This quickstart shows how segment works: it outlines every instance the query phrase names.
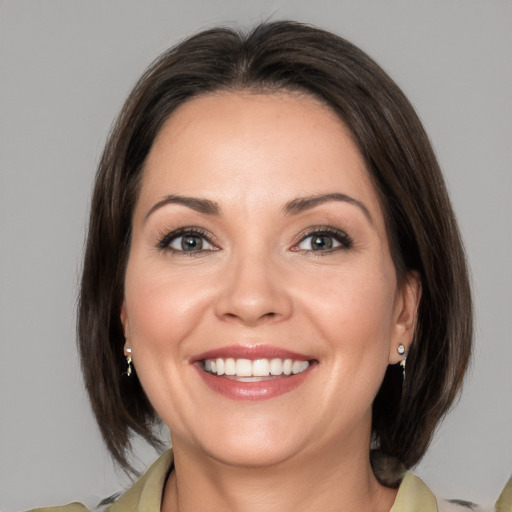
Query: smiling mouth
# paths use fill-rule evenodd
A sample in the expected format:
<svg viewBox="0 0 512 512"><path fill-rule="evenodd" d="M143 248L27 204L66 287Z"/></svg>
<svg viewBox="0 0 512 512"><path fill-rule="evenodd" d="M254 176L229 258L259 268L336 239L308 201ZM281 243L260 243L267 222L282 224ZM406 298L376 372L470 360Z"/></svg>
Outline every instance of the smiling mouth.
<svg viewBox="0 0 512 512"><path fill-rule="evenodd" d="M190 361L205 383L211 390L229 399L250 402L272 399L290 392L302 385L312 374L319 361L310 355L295 352L267 344L254 346L244 345L235 345L227 346L199 354Z"/></svg>
<svg viewBox="0 0 512 512"><path fill-rule="evenodd" d="M269 359L263 358L254 360L243 358L215 358L202 360L202 370L209 374L220 377L224 377L242 382L256 382L273 379L294 376L307 370L313 361L275 358Z"/></svg>

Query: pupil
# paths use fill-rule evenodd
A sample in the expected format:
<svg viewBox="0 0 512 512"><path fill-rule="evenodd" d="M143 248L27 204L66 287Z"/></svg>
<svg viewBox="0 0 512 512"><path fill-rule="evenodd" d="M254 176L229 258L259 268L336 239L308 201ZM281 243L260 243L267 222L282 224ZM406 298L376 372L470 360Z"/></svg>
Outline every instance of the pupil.
<svg viewBox="0 0 512 512"><path fill-rule="evenodd" d="M181 245L183 250L186 251L197 250L201 250L202 248L202 243L200 238L196 236L190 235L188 236L183 236Z"/></svg>
<svg viewBox="0 0 512 512"><path fill-rule="evenodd" d="M330 237L326 236L316 236L312 241L312 248L315 249L319 249L323 250L332 248L332 240Z"/></svg>

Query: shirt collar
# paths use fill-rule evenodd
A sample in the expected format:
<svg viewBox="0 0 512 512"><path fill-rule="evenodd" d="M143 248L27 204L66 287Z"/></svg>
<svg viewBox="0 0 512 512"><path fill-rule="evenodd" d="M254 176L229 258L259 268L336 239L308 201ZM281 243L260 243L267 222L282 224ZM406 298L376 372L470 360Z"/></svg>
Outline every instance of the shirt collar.
<svg viewBox="0 0 512 512"><path fill-rule="evenodd" d="M169 450L156 460L137 482L112 505L108 508L108 512L160 512L161 502L166 480L173 465L173 450ZM409 471L401 482L395 501L390 512L438 512L437 502L433 494L422 480Z"/></svg>

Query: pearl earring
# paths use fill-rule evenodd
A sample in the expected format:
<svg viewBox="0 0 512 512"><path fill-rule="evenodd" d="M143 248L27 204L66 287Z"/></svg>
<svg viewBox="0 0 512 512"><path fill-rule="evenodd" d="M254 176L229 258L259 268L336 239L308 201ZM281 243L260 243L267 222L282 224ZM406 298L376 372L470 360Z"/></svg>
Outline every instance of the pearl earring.
<svg viewBox="0 0 512 512"><path fill-rule="evenodd" d="M403 374L403 380L405 383L406 371L406 361L407 357L405 356L400 363L401 368L402 366ZM405 346L402 344L400 344L397 349L398 354L400 355L404 355L406 351Z"/></svg>
<svg viewBox="0 0 512 512"><path fill-rule="evenodd" d="M125 350L125 354L127 366L127 369L125 373L128 377L130 377L132 373L132 367L131 362L132 364L132 359L131 355L132 351L130 348L126 348Z"/></svg>

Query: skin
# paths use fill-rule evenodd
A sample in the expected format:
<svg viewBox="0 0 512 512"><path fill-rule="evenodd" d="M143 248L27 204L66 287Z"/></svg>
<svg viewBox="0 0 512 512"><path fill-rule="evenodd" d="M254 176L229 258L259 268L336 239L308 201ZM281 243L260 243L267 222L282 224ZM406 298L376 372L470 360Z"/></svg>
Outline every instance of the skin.
<svg viewBox="0 0 512 512"><path fill-rule="evenodd" d="M389 510L397 491L381 486L374 477L368 458L371 430L371 406L388 365L400 362L397 346L411 344L421 285L413 273L399 283L390 253L382 210L362 158L346 127L326 106L308 95L285 93L262 94L233 92L204 95L180 106L164 124L147 158L139 198L133 214L133 233L125 281L125 295L120 317L139 378L154 408L171 431L176 465L166 484L162 511L224 511ZM267 400L233 400L208 388L191 361L200 353L230 345L255 346L268 344L310 356L316 361L299 388ZM169 194L212 200L220 207L220 215L202 213L182 204L157 205ZM161 240L178 229L191 226L201 228L202 251L182 252L179 233L163 248ZM284 206L296 198L342 193L353 200L329 200L298 213L283 213ZM326 251L312 245L311 228L339 230L345 235L324 234L321 240L334 246Z"/></svg>

